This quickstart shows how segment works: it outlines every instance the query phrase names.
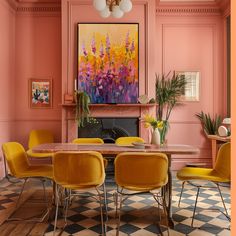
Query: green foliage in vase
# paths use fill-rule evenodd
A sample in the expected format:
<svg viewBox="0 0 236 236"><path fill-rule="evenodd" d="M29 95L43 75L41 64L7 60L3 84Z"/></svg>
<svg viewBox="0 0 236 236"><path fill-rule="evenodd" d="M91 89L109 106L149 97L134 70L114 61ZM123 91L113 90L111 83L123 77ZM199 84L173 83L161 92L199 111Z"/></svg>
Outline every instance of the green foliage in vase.
<svg viewBox="0 0 236 236"><path fill-rule="evenodd" d="M174 72L171 78L169 73L166 75L162 75L160 76L156 74L156 101L158 106L157 113L157 119L160 120L164 120L168 121L172 110L177 103L178 103L179 99L183 94L184 96L185 90L186 80L184 75L175 75Z"/></svg>
<svg viewBox="0 0 236 236"><path fill-rule="evenodd" d="M90 112L89 107L90 99L86 92L80 91L75 91L76 110L75 118L77 121L78 127L84 127L85 121L88 122L89 122L90 116Z"/></svg>
<svg viewBox="0 0 236 236"><path fill-rule="evenodd" d="M158 106L157 111L157 120L163 121L163 128L160 130L161 142L164 142L166 134L169 128L169 123L168 121L173 108L179 103L179 100L181 96L185 94L185 87L187 82L184 75L175 75L175 72L171 77L170 72L166 75L163 74L160 76L156 74L156 85L155 83L156 91L156 102Z"/></svg>
<svg viewBox="0 0 236 236"><path fill-rule="evenodd" d="M221 116L217 115L213 118L209 115L211 114L207 114L202 111L200 113L196 113L197 118L198 117L202 124L203 128L206 133L206 134L210 135L214 135L218 133L218 129L222 122L222 120Z"/></svg>

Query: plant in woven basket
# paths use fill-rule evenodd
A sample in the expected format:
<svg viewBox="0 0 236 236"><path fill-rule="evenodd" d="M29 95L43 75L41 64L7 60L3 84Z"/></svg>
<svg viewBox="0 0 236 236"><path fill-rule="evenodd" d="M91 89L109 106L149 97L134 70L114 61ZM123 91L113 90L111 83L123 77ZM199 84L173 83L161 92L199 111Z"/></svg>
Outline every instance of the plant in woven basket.
<svg viewBox="0 0 236 236"><path fill-rule="evenodd" d="M204 131L207 135L213 135L217 134L219 126L221 125L222 121L222 119L220 115L216 115L214 116L216 117L212 118L209 113L207 114L202 111L200 113L196 113L196 117L198 117L202 124Z"/></svg>

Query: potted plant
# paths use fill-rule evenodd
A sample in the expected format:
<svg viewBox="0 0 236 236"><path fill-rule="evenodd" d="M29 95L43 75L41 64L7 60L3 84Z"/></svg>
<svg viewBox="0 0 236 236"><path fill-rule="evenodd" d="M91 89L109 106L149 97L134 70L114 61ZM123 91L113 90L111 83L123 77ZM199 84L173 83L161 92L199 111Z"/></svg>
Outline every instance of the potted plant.
<svg viewBox="0 0 236 236"><path fill-rule="evenodd" d="M202 111L200 113L196 113L196 117L198 117L202 124L203 128L204 131L206 135L216 135L218 133L218 129L222 122L222 120L221 116L217 115L215 115L215 118L213 118L209 115L211 114L207 114Z"/></svg>
<svg viewBox="0 0 236 236"><path fill-rule="evenodd" d="M186 80L184 75L175 75L175 73L174 72L172 76L170 76L170 72L166 75L163 74L160 76L156 74L156 85L155 83L156 91L157 115L157 120L159 121L163 121L163 125L162 129L159 130L160 134L161 143L162 145L165 140L166 134L168 130L169 126L169 118L173 109L179 102L180 97L185 94L185 90Z"/></svg>
<svg viewBox="0 0 236 236"><path fill-rule="evenodd" d="M77 122L79 128L80 127L84 127L85 122L89 122L90 116L90 112L89 107L90 99L87 93L83 91L77 91L76 89L75 93L76 111L75 118Z"/></svg>

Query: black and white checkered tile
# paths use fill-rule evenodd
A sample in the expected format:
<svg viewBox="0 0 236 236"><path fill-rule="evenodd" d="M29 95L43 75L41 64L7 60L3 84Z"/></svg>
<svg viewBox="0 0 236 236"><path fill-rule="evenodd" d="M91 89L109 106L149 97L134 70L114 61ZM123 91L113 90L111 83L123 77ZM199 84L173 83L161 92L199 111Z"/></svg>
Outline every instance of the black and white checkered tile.
<svg viewBox="0 0 236 236"><path fill-rule="evenodd" d="M182 198L180 207L178 207L178 203L181 187L181 182L175 179L173 181L173 196L172 200L173 206L173 217L175 224L175 228L169 230L170 235L174 235L179 236L183 235L198 236L204 235L208 236L213 235L225 236L230 235L229 223L224 215L219 211L208 210L213 207L223 211L222 202L217 190L202 189L199 196L197 210L194 222L194 227L191 227L191 223L196 192L196 188L190 185L186 185ZM156 223L159 218L158 213L157 204L151 195L139 195L130 197L124 202L123 206L120 229L120 236L127 235L148 236L159 234L159 229ZM99 205L93 198L88 198L82 197L74 200L68 212L68 225L64 228L63 236L70 235L87 235L92 236L98 235L101 231ZM20 184L11 184L5 180L0 183L0 215L13 206L19 189ZM116 231L117 221L115 217L115 208L113 200L113 192L116 190L114 184L110 183L107 187L108 193L108 214L109 218L106 224L107 228L107 236L115 235ZM225 200L227 209L230 211L230 186L222 187L223 196ZM53 220L45 231L45 236L53 235ZM59 216L58 225L58 231L64 224L64 219ZM165 220L162 218L161 224L165 225ZM162 231L167 232L163 225Z"/></svg>

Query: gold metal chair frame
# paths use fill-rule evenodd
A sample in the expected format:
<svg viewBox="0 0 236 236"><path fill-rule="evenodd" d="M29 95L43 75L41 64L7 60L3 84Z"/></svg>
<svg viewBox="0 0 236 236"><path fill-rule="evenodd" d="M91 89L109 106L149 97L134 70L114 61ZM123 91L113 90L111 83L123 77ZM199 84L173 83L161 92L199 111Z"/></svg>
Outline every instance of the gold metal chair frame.
<svg viewBox="0 0 236 236"><path fill-rule="evenodd" d="M67 224L67 218L68 208L72 201L73 197L82 196L91 196L98 200L100 205L100 212L102 231L101 229L102 235L106 235L106 225L104 224L103 211L103 203L105 203L106 217L107 217L106 199L105 176L104 163L103 158L101 154L97 152L92 152L87 151L83 152L60 152L56 153L53 159L54 173L54 180L56 184L55 194L56 196L56 210L53 235L57 234L56 233L58 216L59 203L60 185L64 190L64 194L63 198L65 203L64 208L64 226L60 230L59 235L61 235L65 228ZM97 194L84 192L90 189L95 189ZM63 171L66 164L66 169L63 175L60 174L62 169ZM103 191L98 190L103 185Z"/></svg>
<svg viewBox="0 0 236 236"><path fill-rule="evenodd" d="M156 192L159 189L154 189L155 192L150 191L148 191L140 192L140 191L132 193L133 192L128 192L124 193L123 190L127 190L124 188L120 188L122 187L117 186L117 192L116 192L113 194L116 211L115 209L115 215L117 218L118 206L118 201L119 203L119 207L118 222L116 234L116 236L120 235L119 234L120 225L121 219L121 215L122 203L126 200L131 196L135 195L148 194L152 195L154 199L157 203L158 204L158 208L159 222L158 222L157 223L160 234L161 235L163 235L161 228L159 223L161 220L160 206L162 206L165 217L165 222L167 226L167 230L168 236L169 236L168 222L167 215L167 207L166 203L165 194L162 194L165 190L164 191L165 186L161 187L157 193ZM118 200L120 194L120 201L119 201ZM122 198L125 197L124 199Z"/></svg>
<svg viewBox="0 0 236 236"><path fill-rule="evenodd" d="M9 217L6 221L17 221L32 222L36 222L40 223L44 221L49 214L51 210L51 205L48 198L46 193L46 189L45 184L46 180L50 180L48 178L42 177L28 177L26 178L22 178L24 182L23 181L22 187L16 202L14 211L13 211ZM36 217L27 219L12 217L16 211L19 207L20 200L24 191L26 183L31 178L35 179L39 179L42 183L43 187L43 193L45 201L47 207L45 211L43 212L39 218ZM42 202L38 202L36 203L40 203Z"/></svg>
<svg viewBox="0 0 236 236"><path fill-rule="evenodd" d="M207 209L206 210L220 211L223 215L224 214L228 221L231 222L231 218L228 213L220 188L220 184L217 182L210 181L216 185L215 187L213 186L199 185L195 184L191 181L183 181L181 191L179 200L178 205L179 208L180 206L181 200L184 188L184 186L186 182L192 186L196 187L197 188L197 192L194 207L193 214L191 223L191 227L193 227L193 224L196 211L198 198L199 197L200 189L201 188L214 189L218 189L218 191L220 195L225 212L224 212L217 208L213 208Z"/></svg>
<svg viewBox="0 0 236 236"><path fill-rule="evenodd" d="M58 236L62 234L64 230L67 225L67 217L69 205L73 204L72 203L73 198L79 196L87 197L91 197L95 199L97 201L99 201L100 207L100 213L102 228L102 235L106 235L106 226L104 222L105 221L105 222L108 220L107 211L107 205L105 183L104 181L103 187L103 191L101 192L98 187L95 187L95 189L97 193L97 195L89 195L77 192L73 193L71 189L68 190L64 188L63 194L64 192L64 198L65 204L63 205L64 217L64 224L63 228L61 228L59 233ZM56 185L56 208L54 225L54 229L53 236L57 235L56 234L57 223L58 217L59 206L60 198L60 188L61 186L57 184ZM106 215L106 221L103 217L103 209L102 202L104 202ZM102 201L102 197L104 197L104 201ZM77 191L81 191L79 190L74 190Z"/></svg>
<svg viewBox="0 0 236 236"><path fill-rule="evenodd" d="M160 206L162 206L165 217L167 228L167 232L169 236L168 226L169 226L167 214L167 207L165 193L167 190L166 186L168 181L168 158L165 154L157 153L128 152L123 152L125 153L118 154L115 160L115 180L117 184L117 190L114 195L114 199L116 210L116 217L117 215L118 203L119 207L118 221L116 235L117 236L119 235L121 216L122 203L130 196L134 195L147 194L151 194L156 202L158 203L158 209L160 222L157 223L160 235L163 235L160 225L161 221Z"/></svg>
<svg viewBox="0 0 236 236"><path fill-rule="evenodd" d="M8 218L7 221L15 221L36 222L42 222L49 214L50 210L50 206L49 202L47 198L45 184L46 179L50 179L51 180L49 176L47 174L45 177L41 171L41 174L37 173L37 175L34 175L34 173L29 173L30 169L31 166L29 164L27 160L26 153L22 145L16 142L3 143L2 150L4 158L4 162L6 173L6 177L10 183L17 183L22 182L19 180L23 180L22 188L21 189L20 193L16 202L15 208L14 210ZM36 217L31 217L27 219L13 217L14 214L19 207L19 205L26 183L29 179L38 179L42 181L43 188L45 201L47 207L45 212L43 212L40 218ZM7 156L8 155L10 156L14 154L18 156L18 163L23 163L25 169L23 170L27 173L20 175L21 170L17 169L17 165L14 158L13 159ZM18 180L16 181L12 181L9 177L7 172L7 168L6 166L8 162L8 158L12 159L11 160L11 166L9 166L9 168L13 174L13 176ZM16 148L16 153L9 153L10 148ZM6 150L3 150L5 146ZM6 151L8 154L4 152Z"/></svg>

